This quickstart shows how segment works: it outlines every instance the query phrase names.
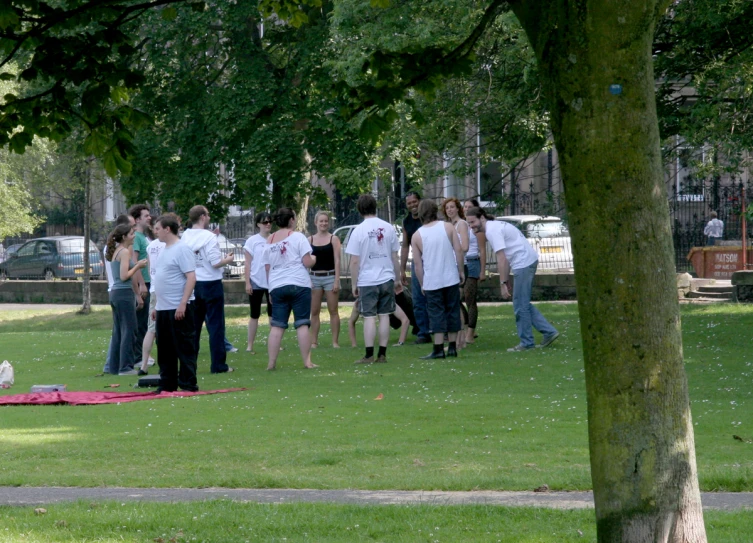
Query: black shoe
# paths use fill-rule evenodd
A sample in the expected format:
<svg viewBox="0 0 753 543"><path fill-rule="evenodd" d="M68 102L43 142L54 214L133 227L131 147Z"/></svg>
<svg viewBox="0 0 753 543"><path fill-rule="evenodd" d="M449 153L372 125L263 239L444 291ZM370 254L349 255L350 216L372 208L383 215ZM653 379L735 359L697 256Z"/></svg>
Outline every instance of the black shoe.
<svg viewBox="0 0 753 543"><path fill-rule="evenodd" d="M137 371L137 375L139 376L143 376L148 375L148 371L144 371L140 369Z"/></svg>
<svg viewBox="0 0 753 543"><path fill-rule="evenodd" d="M446 355L446 357L457 357L458 355L457 350L453 348L448 348Z"/></svg>
<svg viewBox="0 0 753 543"><path fill-rule="evenodd" d="M440 353L433 352L428 355L426 355L419 358L421 359L429 360L432 359L444 359L445 355L444 350Z"/></svg>
<svg viewBox="0 0 753 543"><path fill-rule="evenodd" d="M419 336L414 340L413 344L417 345L420 344L426 344L431 343L431 339L425 337Z"/></svg>

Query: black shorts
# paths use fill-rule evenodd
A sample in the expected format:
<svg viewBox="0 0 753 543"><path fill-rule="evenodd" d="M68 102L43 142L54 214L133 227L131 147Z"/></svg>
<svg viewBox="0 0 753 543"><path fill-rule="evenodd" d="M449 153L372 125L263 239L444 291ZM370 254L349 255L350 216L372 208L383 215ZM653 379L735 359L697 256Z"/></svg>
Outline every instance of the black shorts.
<svg viewBox="0 0 753 543"><path fill-rule="evenodd" d="M462 327L460 315L460 293L459 284L436 290L424 291L427 302L427 310L429 318L429 329L430 333L449 333L458 332Z"/></svg>
<svg viewBox="0 0 753 543"><path fill-rule="evenodd" d="M266 313L270 318L272 315L271 302L269 292L267 289L253 288L252 293L249 297L250 311L250 318L255 319L259 319L261 312L261 305L264 297L266 294L267 302L267 309Z"/></svg>

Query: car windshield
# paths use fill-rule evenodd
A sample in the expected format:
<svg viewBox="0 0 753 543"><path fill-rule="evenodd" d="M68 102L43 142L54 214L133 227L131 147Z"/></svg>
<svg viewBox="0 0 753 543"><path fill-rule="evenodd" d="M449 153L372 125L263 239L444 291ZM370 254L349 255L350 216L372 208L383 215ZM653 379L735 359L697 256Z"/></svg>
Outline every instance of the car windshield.
<svg viewBox="0 0 753 543"><path fill-rule="evenodd" d="M547 221L545 222L535 222L525 224L525 229L524 233L527 238L535 238L539 239L543 238L560 237L570 236L568 230L564 223L560 221Z"/></svg>

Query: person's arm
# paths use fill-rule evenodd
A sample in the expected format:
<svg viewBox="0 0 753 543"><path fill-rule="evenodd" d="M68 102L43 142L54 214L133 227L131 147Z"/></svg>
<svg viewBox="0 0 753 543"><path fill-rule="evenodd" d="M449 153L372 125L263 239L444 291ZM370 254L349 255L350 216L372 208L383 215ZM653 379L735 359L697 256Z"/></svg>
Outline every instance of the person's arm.
<svg viewBox="0 0 753 543"><path fill-rule="evenodd" d="M499 250L496 254L497 264L501 287L501 297L506 300L510 298L509 282L510 278L510 267L503 250Z"/></svg>
<svg viewBox="0 0 753 543"><path fill-rule="evenodd" d="M145 267L146 263L146 259L140 260L133 267L129 269L129 260L130 252L127 250L122 250L118 256L118 260L120 263L120 277L123 282L130 280L139 270ZM143 285L143 277L141 283ZM138 285L138 278L137 283Z"/></svg>
<svg viewBox="0 0 753 543"><path fill-rule="evenodd" d="M234 258L232 251L227 255L223 257L219 246L219 242L214 238L211 243L209 242L206 250L207 258L213 267L214 268L221 268L228 264L233 262Z"/></svg>
<svg viewBox="0 0 753 543"><path fill-rule="evenodd" d="M703 232L705 236L708 236L710 232L711 226L711 221L709 221L705 227Z"/></svg>
<svg viewBox="0 0 753 543"><path fill-rule="evenodd" d="M445 223L446 227L446 232L452 244L456 259L456 265L457 265L460 283L461 285L465 282L464 271L464 259L463 257L464 253L462 250L461 243L453 227L449 223ZM466 237L467 235L467 229L466 231Z"/></svg>
<svg viewBox="0 0 753 543"><path fill-rule="evenodd" d="M469 228L467 222L463 221L459 221L457 231L459 235L459 239L460 247L464 255L469 249Z"/></svg>
<svg viewBox="0 0 753 543"><path fill-rule="evenodd" d="M413 259L414 271L420 286L423 291L423 285L424 273L422 259L422 240L420 235L417 233L413 236L412 243Z"/></svg>
<svg viewBox="0 0 753 543"><path fill-rule="evenodd" d="M253 291L250 278L251 269L252 265L253 257L248 251L244 248L245 264L244 274L246 286L246 292L249 296L253 294Z"/></svg>
<svg viewBox="0 0 753 543"><path fill-rule="evenodd" d="M312 268L315 265L316 261L316 257L310 253L307 253L303 256L302 261L303 265L308 269Z"/></svg>
<svg viewBox="0 0 753 543"><path fill-rule="evenodd" d="M187 304L194 289L196 281L195 271L185 272L186 279L186 283L184 287L183 295L180 303L175 313L175 320L181 320L184 318Z"/></svg>
<svg viewBox="0 0 753 543"><path fill-rule="evenodd" d="M476 235L479 250L480 268L480 272L479 281L484 281L486 277L486 263L487 258L486 237L483 232L477 232Z"/></svg>
<svg viewBox="0 0 753 543"><path fill-rule="evenodd" d="M351 255L350 262L351 283L352 289L352 293L354 297L358 297L359 294L357 285L358 279L360 259L360 256L356 255Z"/></svg>
<svg viewBox="0 0 753 543"><path fill-rule="evenodd" d="M334 254L335 272L335 279L332 292L336 294L339 293L340 287L341 263L341 243L338 237L333 236L332 241Z"/></svg>

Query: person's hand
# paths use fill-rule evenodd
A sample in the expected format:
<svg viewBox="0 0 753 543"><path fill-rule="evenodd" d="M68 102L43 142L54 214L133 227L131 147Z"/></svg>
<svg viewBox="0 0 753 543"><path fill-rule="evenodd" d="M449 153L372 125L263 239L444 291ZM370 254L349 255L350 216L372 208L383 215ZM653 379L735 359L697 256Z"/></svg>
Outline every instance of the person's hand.
<svg viewBox="0 0 753 543"><path fill-rule="evenodd" d="M139 295L143 298L145 298L148 293L148 291L145 284L141 284L140 286L139 284Z"/></svg>
<svg viewBox="0 0 753 543"><path fill-rule="evenodd" d="M177 320L181 320L185 317L186 305L185 303L181 303L176 310L175 315L175 319Z"/></svg>
<svg viewBox="0 0 753 543"><path fill-rule="evenodd" d="M480 273L478 281L480 282L484 282L485 281L487 277L486 274L486 270L484 270Z"/></svg>
<svg viewBox="0 0 753 543"><path fill-rule="evenodd" d="M339 278L336 278L333 285L332 291L334 294L338 294L340 290L340 282Z"/></svg>
<svg viewBox="0 0 753 543"><path fill-rule="evenodd" d="M399 295L402 291L403 293L403 284L400 282L395 282L394 289L396 295Z"/></svg>
<svg viewBox="0 0 753 543"><path fill-rule="evenodd" d="M253 289L251 285L250 284L246 284L245 292L250 296L253 294Z"/></svg>
<svg viewBox="0 0 753 543"><path fill-rule="evenodd" d="M226 265L232 263L234 259L234 257L232 253L227 255L221 260L221 264L223 265Z"/></svg>
<svg viewBox="0 0 753 543"><path fill-rule="evenodd" d="M461 286L464 285L465 281L465 276L463 272L460 272L459 274L460 284Z"/></svg>
<svg viewBox="0 0 753 543"><path fill-rule="evenodd" d="M358 287L354 285L352 288L352 293L355 299L356 298L359 296L359 291Z"/></svg>
<svg viewBox="0 0 753 543"><path fill-rule="evenodd" d="M511 296L506 283L501 283L501 295L504 300L508 300Z"/></svg>
<svg viewBox="0 0 753 543"><path fill-rule="evenodd" d="M147 264L147 259L141 259L143 260L139 260L136 264L136 268L139 269L145 268Z"/></svg>
<svg viewBox="0 0 753 543"><path fill-rule="evenodd" d="M220 234L220 229L218 225L216 228L212 230L212 232L213 234L218 235Z"/></svg>
<svg viewBox="0 0 753 543"><path fill-rule="evenodd" d="M404 286L408 286L408 280L407 275L405 271L402 271L401 273L401 277L400 281Z"/></svg>
<svg viewBox="0 0 753 543"><path fill-rule="evenodd" d="M141 310L144 306L144 301L142 297L140 296L136 296L136 302L137 310Z"/></svg>
<svg viewBox="0 0 753 543"><path fill-rule="evenodd" d="M150 317L152 321L156 321L156 310L153 310L151 313Z"/></svg>

